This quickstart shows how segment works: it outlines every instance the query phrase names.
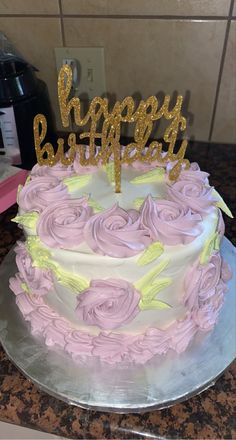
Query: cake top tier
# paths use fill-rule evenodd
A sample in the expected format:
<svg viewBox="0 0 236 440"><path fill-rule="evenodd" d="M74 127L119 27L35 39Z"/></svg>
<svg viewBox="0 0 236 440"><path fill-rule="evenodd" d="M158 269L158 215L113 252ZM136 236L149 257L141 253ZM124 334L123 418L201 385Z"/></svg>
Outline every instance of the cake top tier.
<svg viewBox="0 0 236 440"><path fill-rule="evenodd" d="M82 167L76 159L73 164L67 167L58 164L53 167L35 165L24 187L20 189L18 196L20 211L16 221L22 224L29 235L37 235L43 243L52 248L77 249L85 242L91 251L103 255L107 255L117 258L131 257L142 252L155 242L166 246L184 245L193 241L202 233L204 220L220 206L228 210L217 192L209 185L208 174L200 170L197 164L193 163L188 170L183 169L177 181L171 182L168 176L169 169L174 163L168 163L164 166L157 163L152 165L138 162L125 166L122 171L123 190L121 194L114 193L114 179L112 163L102 167Z"/></svg>

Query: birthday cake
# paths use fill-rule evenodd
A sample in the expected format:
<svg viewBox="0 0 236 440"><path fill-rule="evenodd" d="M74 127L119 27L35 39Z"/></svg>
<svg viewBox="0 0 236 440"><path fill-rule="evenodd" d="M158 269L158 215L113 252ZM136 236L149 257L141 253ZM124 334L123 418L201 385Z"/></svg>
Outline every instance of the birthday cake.
<svg viewBox="0 0 236 440"><path fill-rule="evenodd" d="M35 148L38 162L34 167L24 186L19 188L18 195L19 212L14 220L24 229L25 239L15 247L18 272L10 281L10 286L16 297L16 302L33 335L43 337L47 345L58 347L77 360L90 355L110 363L123 362L145 363L155 355L164 355L170 350L180 353L186 349L198 331L210 331L216 323L227 289L226 283L231 273L220 254L220 245L225 230L220 208L231 216L230 211L216 190L210 186L207 173L200 170L196 163L190 164L184 156L188 141L183 140L177 153L175 147L178 131L186 129L186 120L181 114L183 98L178 96L174 107L170 108L170 96L166 96L161 107L154 95L136 106L132 97L127 97L121 102L117 101L111 110L106 98L94 97L85 116L81 116L81 104L78 97L71 98L72 72L70 66L64 65L59 73L58 93L62 124L69 127L70 113L74 112L74 121L78 127L91 125L89 131L78 134L79 139L88 139L88 147L77 143L76 134L71 132L68 137L68 152L64 152L64 139L58 138L56 150L49 142L44 144L47 128L46 118L39 114L34 119ZM154 123L163 117L171 123L164 132L165 153L159 141L148 142ZM134 124L134 141L124 147L120 145L121 125L125 123ZM96 147L97 140L101 143Z"/></svg>
<svg viewBox="0 0 236 440"><path fill-rule="evenodd" d="M16 302L25 320L30 323L32 335L41 335L48 346L60 347L76 360L86 356L95 356L106 362L114 363L123 361L144 363L155 355L165 355L170 349L180 353L186 349L198 331L206 332L212 329L217 321L227 288L226 283L230 276L230 271L220 255L220 243L225 231L220 207L230 215L230 212L215 189L209 185L208 174L200 170L196 163L192 163L189 169L183 169L175 183L169 180L168 173L173 164L167 162L163 164L134 162L122 168L122 193L114 193L114 178L112 162L104 166L82 167L77 159L68 167L59 164L52 167L35 165L25 185L18 190L19 213L14 220L24 229L25 240L17 243L15 250L18 272L10 281L10 286L16 297Z"/></svg>

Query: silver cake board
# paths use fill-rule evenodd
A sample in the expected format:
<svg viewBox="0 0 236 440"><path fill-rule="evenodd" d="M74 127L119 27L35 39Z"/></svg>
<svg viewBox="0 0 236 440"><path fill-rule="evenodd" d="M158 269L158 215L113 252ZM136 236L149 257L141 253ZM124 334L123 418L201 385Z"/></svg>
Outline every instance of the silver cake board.
<svg viewBox="0 0 236 440"><path fill-rule="evenodd" d="M185 352L179 355L170 350L166 356L156 356L144 365L131 365L119 364L112 366L91 358L76 364L68 355L58 349L46 347L42 338L33 337L30 332L29 324L24 320L15 302L15 296L9 289L9 277L16 273L15 254L12 250L6 257L0 268L0 340L9 358L19 369L23 374L45 392L70 404L89 409L122 413L133 412L142 412L164 408L185 400L213 385L217 379L235 358L236 350L236 324L235 320L236 302L236 250L228 240L224 239L222 249L222 254L233 270L233 277L228 284L229 288L218 322L212 332L198 334Z"/></svg>

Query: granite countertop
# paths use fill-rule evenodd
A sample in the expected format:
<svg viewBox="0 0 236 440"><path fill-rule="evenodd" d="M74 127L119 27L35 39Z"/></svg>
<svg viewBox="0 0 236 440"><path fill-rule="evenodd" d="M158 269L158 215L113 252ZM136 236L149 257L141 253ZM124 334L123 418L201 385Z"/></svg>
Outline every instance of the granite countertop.
<svg viewBox="0 0 236 440"><path fill-rule="evenodd" d="M112 414L86 410L71 406L42 392L33 384L23 376L9 360L0 345L0 420L33 428L62 436L76 439L129 438L170 438L197 439L236 438L236 420L235 416L236 398L236 361L231 365L211 388L185 402L160 411L153 411L143 414ZM188 155L191 160L197 160L202 168L211 174L211 182L221 194L236 216L236 146L195 143L190 146ZM17 209L15 205L2 214L0 224L0 263L21 234L15 223L10 222L11 218L15 216ZM236 245L236 222L226 217L226 236Z"/></svg>

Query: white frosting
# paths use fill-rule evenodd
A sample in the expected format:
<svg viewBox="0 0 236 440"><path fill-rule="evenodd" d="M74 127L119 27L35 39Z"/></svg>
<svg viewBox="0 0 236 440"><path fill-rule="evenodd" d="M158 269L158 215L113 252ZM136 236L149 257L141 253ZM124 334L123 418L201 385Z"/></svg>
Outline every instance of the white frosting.
<svg viewBox="0 0 236 440"><path fill-rule="evenodd" d="M115 203L119 203L120 207L127 209L134 208L133 202L137 197L141 197L145 198L148 194L152 194L153 197L165 198L167 191L165 181L159 182L136 184L130 183L131 180L145 173L131 168L124 168L122 171L122 176L121 193L115 193L115 185L110 183L105 172L101 169L97 172L92 174L92 177L88 185L87 185L74 194L75 198L86 192L104 208L111 208Z"/></svg>
<svg viewBox="0 0 236 440"><path fill-rule="evenodd" d="M99 279L105 280L109 278L122 279L134 284L148 272L162 261L168 260L170 262L160 275L160 278L170 278L172 283L158 294L157 299L168 303L171 307L167 309L141 311L131 322L116 329L116 333L136 334L144 332L150 327L156 327L163 329L178 319L184 318L186 313L185 307L181 301L184 295L183 286L185 272L198 258L202 250L204 243L214 229L218 215L216 208L212 207L201 224L202 232L198 237L189 244L173 246L164 246L164 252L159 258L144 266L136 265L141 254L126 258L115 258L94 253L84 242L72 250L49 248L53 261L59 264L62 269L76 275L84 276L88 281ZM150 194L155 198L165 199L167 195L167 176L163 180L150 183L134 184L130 181L143 173L131 167L125 167L122 171L122 193L117 195L114 191L114 185L110 183L103 168L91 175L89 183L81 188L70 192L71 198L78 198L88 193L103 209L111 208L116 202L124 209L134 208L134 199L139 198L145 198ZM94 335L100 334L101 329L95 326L89 326L79 319L75 312L77 304L76 294L55 281L53 290L43 297L43 301L62 316L66 318L77 328ZM25 228L26 235L32 234L31 230Z"/></svg>
<svg viewBox="0 0 236 440"><path fill-rule="evenodd" d="M78 274L85 277L89 280L94 279L120 278L133 283L137 281L151 269L164 260L169 259L169 264L161 274L161 278L171 278L172 284L158 294L158 299L166 302L172 307L169 309L141 311L135 319L129 324L119 329L120 333L132 333L141 332L152 326L154 327L165 328L176 319L181 318L185 315L185 308L181 303L181 299L184 295L183 288L183 282L186 269L192 265L196 260L201 252L205 241L212 231L212 224L214 224L217 217L217 213L215 208L203 222L203 233L191 243L187 245L171 246L166 246L163 254L158 259L147 265L139 267L136 263L138 257L122 258L115 258L94 254L83 244L80 251L56 250L51 250L54 260L64 269L76 275ZM44 297L44 301L60 314L68 319L81 329L88 330L92 334L98 334L101 330L95 327L85 326L83 322L78 320L75 310L77 302L76 295L63 286L56 283L55 290Z"/></svg>
<svg viewBox="0 0 236 440"><path fill-rule="evenodd" d="M120 333L140 333L151 327L165 328L176 319L184 317L186 311L181 301L183 294L183 282L186 271L198 258L202 250L205 241L215 227L218 214L214 206L202 222L202 233L188 245L165 246L163 254L156 260L146 266L138 266L137 261L140 255L127 258L114 258L94 253L84 242L74 250L55 249L49 248L53 259L65 270L76 275L80 275L89 280L115 278L126 280L132 283L136 282L149 271L162 261L168 259L169 263L160 275L161 278L171 278L172 284L158 294L158 299L167 302L171 307L170 309L152 310L141 311L132 322L117 330ZM105 208L109 208L117 202L124 208L129 209L133 207L133 201L138 197L146 197L149 193L154 197L165 198L167 190L165 181L154 183L136 185L129 182L135 177L140 176L141 172L131 168L125 168L122 172L122 194L115 194L114 189L103 170L94 173L88 185L72 193L72 197L80 197L87 192L97 203ZM77 302L75 294L56 282L54 291L44 297L44 301L60 314L65 317L77 327L92 334L97 334L101 331L98 327L85 325L78 318L75 312Z"/></svg>

